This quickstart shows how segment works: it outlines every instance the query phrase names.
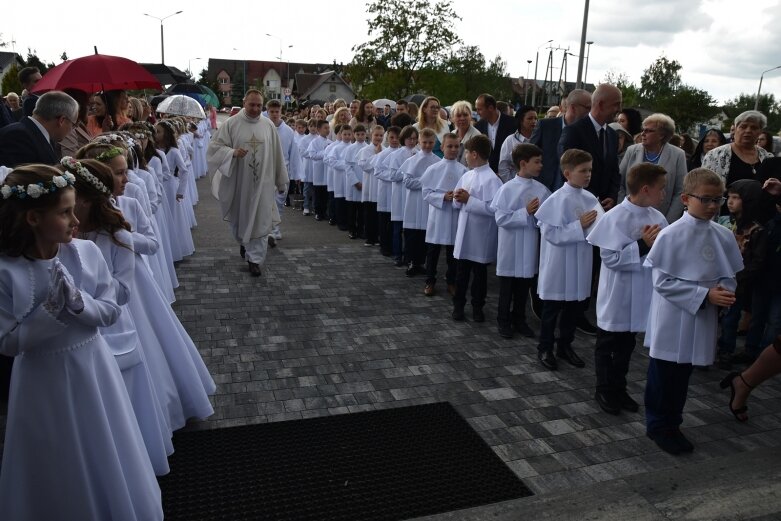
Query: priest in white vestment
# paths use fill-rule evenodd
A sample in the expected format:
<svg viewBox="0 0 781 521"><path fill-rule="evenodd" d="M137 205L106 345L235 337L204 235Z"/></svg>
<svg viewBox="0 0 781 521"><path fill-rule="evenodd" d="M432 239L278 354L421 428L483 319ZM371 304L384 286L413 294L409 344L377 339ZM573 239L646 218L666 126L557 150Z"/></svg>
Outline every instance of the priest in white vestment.
<svg viewBox="0 0 781 521"><path fill-rule="evenodd" d="M286 191L289 180L279 136L273 124L267 118L260 118L263 99L259 91L250 88L244 96L244 108L220 127L210 142L207 152L208 169L212 176L212 193L219 201L223 218L230 223L232 233L241 246L242 254L246 253L251 275L260 276L260 268L264 263L268 246L268 237L272 230L273 225L281 221L275 201L275 193Z"/></svg>

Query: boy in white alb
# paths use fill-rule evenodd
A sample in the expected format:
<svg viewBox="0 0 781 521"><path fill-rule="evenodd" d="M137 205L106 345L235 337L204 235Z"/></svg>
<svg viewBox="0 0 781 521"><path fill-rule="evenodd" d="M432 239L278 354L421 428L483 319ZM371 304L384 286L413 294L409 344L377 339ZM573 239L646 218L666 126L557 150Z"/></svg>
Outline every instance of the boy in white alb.
<svg viewBox="0 0 781 521"><path fill-rule="evenodd" d="M585 239L589 229L597 219L599 203L596 197L584 189L590 183L592 164L591 154L578 149L569 149L561 157L561 169L567 182L544 202L535 214L541 233L541 242L538 293L543 302L538 358L542 365L551 370L558 369L556 355L576 367L585 367L584 363L572 348L577 318L591 292L592 248ZM559 333L557 353L553 354L554 336L557 321L559 321Z"/></svg>
<svg viewBox="0 0 781 521"><path fill-rule="evenodd" d="M456 272L457 266L453 253L458 221L458 213L452 204L454 192L458 182L468 169L456 159L460 148L460 140L456 134L448 133L443 137L442 148L444 156L442 161L435 163L427 169L420 180L424 201L429 204L425 240L427 250L426 259L426 279L424 291L425 296L434 296L438 261L441 249L445 247L447 268L445 276L448 292L452 297L455 293Z"/></svg>
<svg viewBox="0 0 781 521"><path fill-rule="evenodd" d="M363 170L358 166L357 157L360 151L367 146L365 139L366 137L366 130L363 124L358 124L353 128L354 142L346 148L344 156L344 161L346 165L344 180L344 188L347 211L348 238L355 239L363 234L363 213L361 210L361 199L363 187Z"/></svg>
<svg viewBox="0 0 781 521"><path fill-rule="evenodd" d="M363 207L363 215L364 233L365 239L364 246L375 246L378 242L377 207L377 180L373 175L374 168L372 164L372 159L383 150L382 143L384 136L384 128L380 125L375 125L371 132L371 142L369 146L363 148L358 154L356 159L358 166L362 172L361 203Z"/></svg>
<svg viewBox="0 0 781 521"><path fill-rule="evenodd" d="M400 166L408 159L417 153L418 130L409 125L402 129L399 138L402 146L388 156L385 162L386 168L383 175L385 179L391 182L391 210L390 221L393 253L396 267L402 267L410 261L406 258L405 245L406 241L403 236L403 217L406 192L402 183L403 175L399 170Z"/></svg>
<svg viewBox="0 0 781 521"><path fill-rule="evenodd" d="M526 301L528 293L538 269L539 232L534 215L544 201L550 196L550 192L545 186L534 179L539 176L542 169L542 150L535 145L524 143L515 146L511 154L511 159L517 174L499 189L491 204L495 212L495 218L498 228L497 275L499 279L499 298L497 316L498 331L501 337L512 338L514 329L526 337L533 338L534 334L527 324L525 316Z"/></svg>
<svg viewBox="0 0 781 521"><path fill-rule="evenodd" d="M452 318L457 321L465 320L464 310L469 282L472 274L471 299L474 322L485 322L483 309L487 292L487 265L496 260L497 242L497 228L491 203L496 193L502 185L501 180L489 166L491 143L488 137L481 134L469 139L465 145L467 163L473 169L464 174L459 180L454 191L454 207L460 210L454 248L454 256L457 260L456 289L453 299L453 306Z"/></svg>
<svg viewBox="0 0 781 521"><path fill-rule="evenodd" d="M419 138L420 152L406 160L399 168L399 172L403 174L403 183L406 194L404 199L403 226L405 249L408 265L406 272L407 277L425 273L424 265L426 257L425 234L428 216L428 204L423 200L421 179L427 168L439 162L440 158L432 153L437 139L433 130L428 128L420 131Z"/></svg>
<svg viewBox="0 0 781 521"><path fill-rule="evenodd" d="M312 185L313 167L312 161L308 156L307 152L311 141L317 137L317 121L311 118L308 124L309 133L301 137L298 142L299 150L302 158L303 172L303 215L307 216L314 212L313 198L314 190Z"/></svg>
<svg viewBox="0 0 781 521"><path fill-rule="evenodd" d="M378 234L380 253L384 256L392 256L393 248L390 223L392 200L392 184L385 174L387 167L387 157L398 149L400 144L399 137L401 128L392 126L387 129L386 135L388 142L388 146L372 158L373 174L377 182L377 206L376 204Z"/></svg>
<svg viewBox="0 0 781 521"><path fill-rule="evenodd" d="M352 145L353 135L353 129L349 124L341 125L339 132L336 133L337 138L340 142L329 148L325 156L324 160L326 164L332 170L332 178L331 185L334 196L334 220L340 231L347 231L347 210L345 188L345 179L347 167L344 157L348 147Z"/></svg>
<svg viewBox="0 0 781 521"><path fill-rule="evenodd" d="M330 142L327 137L330 132L330 126L327 120L317 120L316 125L318 136L312 139L307 149L305 157L309 158L312 164L312 181L314 192L314 206L315 220L319 221L325 219L327 208L328 197L324 159L325 151Z"/></svg>
<svg viewBox="0 0 781 521"><path fill-rule="evenodd" d="M627 176L628 198L603 216L586 238L589 243L600 249L601 265L597 298L597 319L598 325L595 353L596 388L595 399L603 410L611 414L619 414L622 409L632 412L638 412L638 405L627 392L626 377L637 334L645 331L652 292L651 271L643 263L658 234L667 224L665 216L654 208L664 197L666 173L663 167L649 163L640 163L631 168Z"/></svg>
<svg viewBox="0 0 781 521"><path fill-rule="evenodd" d="M732 306L735 301L736 273L743 269L742 255L731 231L713 221L724 201L724 187L722 178L711 170L699 168L688 173L684 179L681 198L687 210L681 218L660 232L648 254L644 265L652 268L653 290L645 343L650 349L645 399L647 436L666 452L673 454L692 451L694 447L681 433L682 413L686 401L689 378L694 365L706 366L713 363L716 351L719 308Z"/></svg>

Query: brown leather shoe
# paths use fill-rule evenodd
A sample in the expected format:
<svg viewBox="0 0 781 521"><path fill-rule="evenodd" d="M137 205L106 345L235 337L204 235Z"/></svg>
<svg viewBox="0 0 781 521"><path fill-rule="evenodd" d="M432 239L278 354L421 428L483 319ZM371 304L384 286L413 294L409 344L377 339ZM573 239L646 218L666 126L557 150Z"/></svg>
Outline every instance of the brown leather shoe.
<svg viewBox="0 0 781 521"><path fill-rule="evenodd" d="M429 296L433 296L435 293L435 288L434 284L426 284L424 291L424 295Z"/></svg>

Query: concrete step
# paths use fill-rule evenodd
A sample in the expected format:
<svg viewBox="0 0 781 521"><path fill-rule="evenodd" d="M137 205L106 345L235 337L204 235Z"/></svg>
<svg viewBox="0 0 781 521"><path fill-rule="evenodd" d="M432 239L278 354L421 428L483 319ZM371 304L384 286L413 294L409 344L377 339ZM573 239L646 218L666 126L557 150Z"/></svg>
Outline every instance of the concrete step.
<svg viewBox="0 0 781 521"><path fill-rule="evenodd" d="M635 521L685 520L690 521L781 521L781 453L775 448L764 448L691 464L682 459L682 466L599 483L568 491L545 494L469 509L420 518L415 521L516 521L520 520Z"/></svg>

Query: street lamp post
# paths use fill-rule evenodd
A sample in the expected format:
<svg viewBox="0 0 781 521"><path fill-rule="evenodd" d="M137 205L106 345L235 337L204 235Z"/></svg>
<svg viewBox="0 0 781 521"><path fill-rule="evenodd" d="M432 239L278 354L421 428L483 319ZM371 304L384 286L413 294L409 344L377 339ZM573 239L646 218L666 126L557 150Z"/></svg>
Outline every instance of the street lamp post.
<svg viewBox="0 0 781 521"><path fill-rule="evenodd" d="M535 62L535 70L533 87L532 96L532 101L531 105L536 107L537 78L538 67L539 49L542 47L552 42L554 39L550 39L537 47Z"/></svg>
<svg viewBox="0 0 781 521"><path fill-rule="evenodd" d="M163 23L166 19L184 12L181 10L161 18L145 13L143 13L144 15L155 19L160 21L160 28L161 50L161 64L164 64L164 32Z"/></svg>
<svg viewBox="0 0 781 521"><path fill-rule="evenodd" d="M589 6L589 0L585 0L585 5L583 19L582 29L579 53L578 67L576 88L581 89L583 84L582 82L583 62L583 57L585 53L585 47L587 30Z"/></svg>
<svg viewBox="0 0 781 521"><path fill-rule="evenodd" d="M279 54L278 58L281 64L283 60L283 38L267 33L266 32L266 36L274 38L279 41ZM285 88L289 88L290 80L290 64L288 59L287 66L287 72L286 83ZM289 45L285 48L292 48L294 45Z"/></svg>
<svg viewBox="0 0 781 521"><path fill-rule="evenodd" d="M583 83L584 87L587 83L587 75L589 62L590 52L590 46L595 42L591 41L587 41L586 43L588 47L587 46L586 61L585 70L584 74Z"/></svg>
<svg viewBox="0 0 781 521"><path fill-rule="evenodd" d="M527 73L525 78L524 79L524 104L528 104L528 80L530 64L532 63L532 59L528 59L527 62Z"/></svg>
<svg viewBox="0 0 781 521"><path fill-rule="evenodd" d="M192 61L198 61L203 59L201 58L198 57L194 58L190 58L188 61L188 72L190 73L191 77L195 78L191 66Z"/></svg>
<svg viewBox="0 0 781 521"><path fill-rule="evenodd" d="M781 68L781 65L774 67L765 71L761 74L760 81L759 85L755 102L754 109L755 111L758 110L759 101L763 78L765 73Z"/></svg>

